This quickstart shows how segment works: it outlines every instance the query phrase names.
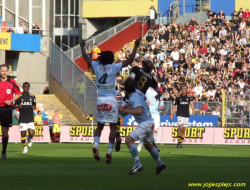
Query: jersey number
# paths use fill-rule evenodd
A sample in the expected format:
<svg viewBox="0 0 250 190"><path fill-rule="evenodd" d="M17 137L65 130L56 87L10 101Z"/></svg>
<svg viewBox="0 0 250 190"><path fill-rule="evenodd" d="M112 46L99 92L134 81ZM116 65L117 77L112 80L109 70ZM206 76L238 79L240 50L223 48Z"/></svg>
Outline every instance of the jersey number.
<svg viewBox="0 0 250 190"><path fill-rule="evenodd" d="M104 84L106 83L106 81L108 74L106 72L98 81L99 83Z"/></svg>
<svg viewBox="0 0 250 190"><path fill-rule="evenodd" d="M140 80L137 84L137 88L139 89L143 89L145 84L147 81L147 77L145 76L141 76Z"/></svg>

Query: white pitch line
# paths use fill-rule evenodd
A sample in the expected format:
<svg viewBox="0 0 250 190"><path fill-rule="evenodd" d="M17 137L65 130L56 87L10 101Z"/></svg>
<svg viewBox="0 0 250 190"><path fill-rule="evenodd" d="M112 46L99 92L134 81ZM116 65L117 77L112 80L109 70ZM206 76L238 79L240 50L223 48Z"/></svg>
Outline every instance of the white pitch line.
<svg viewBox="0 0 250 190"><path fill-rule="evenodd" d="M195 154L185 154L171 153L167 153L164 155L168 154L175 155L179 155L186 156L184 155L191 156L200 156L215 157L221 157L223 156L215 155L209 155ZM250 158L250 156L240 156L234 155L236 156L227 155L224 157L239 157L246 158Z"/></svg>

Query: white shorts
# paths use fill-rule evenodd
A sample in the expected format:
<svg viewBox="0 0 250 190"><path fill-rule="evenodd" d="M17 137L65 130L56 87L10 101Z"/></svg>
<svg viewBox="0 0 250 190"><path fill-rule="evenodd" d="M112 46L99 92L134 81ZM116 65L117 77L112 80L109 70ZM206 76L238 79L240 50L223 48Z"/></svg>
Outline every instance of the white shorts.
<svg viewBox="0 0 250 190"><path fill-rule="evenodd" d="M118 117L118 105L115 97L98 97L97 99L96 114L96 118L98 123L117 123Z"/></svg>
<svg viewBox="0 0 250 190"><path fill-rule="evenodd" d="M179 116L177 117L178 123L179 125L184 124L184 127L188 127L189 119L190 118L186 117Z"/></svg>
<svg viewBox="0 0 250 190"><path fill-rule="evenodd" d="M29 122L31 123L20 123L19 126L20 131L28 131L26 130L31 129L35 130L34 122Z"/></svg>
<svg viewBox="0 0 250 190"><path fill-rule="evenodd" d="M158 130L160 127L160 115L152 115L152 117L154 120L155 125L154 130Z"/></svg>
<svg viewBox="0 0 250 190"><path fill-rule="evenodd" d="M153 134L154 126L154 121L147 121L140 123L137 127L137 128L132 131L129 135L136 141L139 140L145 144L152 144L154 140Z"/></svg>

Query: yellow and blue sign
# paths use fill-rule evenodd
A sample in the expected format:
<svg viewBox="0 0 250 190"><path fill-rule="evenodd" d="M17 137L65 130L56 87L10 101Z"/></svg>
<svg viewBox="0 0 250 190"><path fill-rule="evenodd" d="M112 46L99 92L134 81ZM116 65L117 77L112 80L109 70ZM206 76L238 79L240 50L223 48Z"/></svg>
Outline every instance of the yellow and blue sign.
<svg viewBox="0 0 250 190"><path fill-rule="evenodd" d="M11 50L11 33L0 33L0 49L3 50Z"/></svg>
<svg viewBox="0 0 250 190"><path fill-rule="evenodd" d="M149 7L154 6L157 11L158 9L158 0L153 0L155 1L149 0L117 0L119 1L107 0L104 1L100 0L97 0L93 1L83 1L83 15L81 15L85 18L89 18L108 17L131 17L139 15L146 15L149 11Z"/></svg>
<svg viewBox="0 0 250 190"><path fill-rule="evenodd" d="M33 51L31 52L38 51L38 52L40 51L41 41L41 35L31 34L20 34L10 33L0 32L0 50L6 50L25 51Z"/></svg>

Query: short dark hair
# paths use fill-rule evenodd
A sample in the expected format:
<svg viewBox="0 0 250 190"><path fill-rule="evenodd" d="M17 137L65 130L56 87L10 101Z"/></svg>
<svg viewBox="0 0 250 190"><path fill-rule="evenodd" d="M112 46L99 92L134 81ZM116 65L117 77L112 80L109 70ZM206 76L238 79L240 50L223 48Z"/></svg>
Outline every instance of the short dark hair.
<svg viewBox="0 0 250 190"><path fill-rule="evenodd" d="M126 79L125 83L124 81L125 90L127 93L131 93L135 92L136 86L134 80L131 78L127 78L129 79Z"/></svg>
<svg viewBox="0 0 250 190"><path fill-rule="evenodd" d="M26 82L24 82L23 84L23 88L26 84L27 85L30 87L30 83Z"/></svg>
<svg viewBox="0 0 250 190"><path fill-rule="evenodd" d="M150 73L153 69L153 64L150 60L146 60L142 62L142 64L148 73Z"/></svg>

